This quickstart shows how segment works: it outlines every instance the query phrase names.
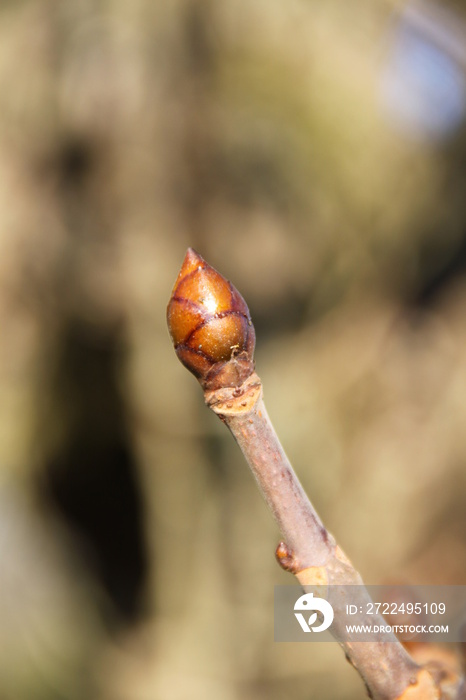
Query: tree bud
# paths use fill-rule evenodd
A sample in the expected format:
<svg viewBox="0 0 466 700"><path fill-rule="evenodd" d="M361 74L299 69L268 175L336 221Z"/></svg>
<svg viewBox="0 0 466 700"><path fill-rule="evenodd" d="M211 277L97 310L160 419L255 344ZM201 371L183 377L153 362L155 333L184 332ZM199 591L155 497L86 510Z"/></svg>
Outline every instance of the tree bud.
<svg viewBox="0 0 466 700"><path fill-rule="evenodd" d="M198 253L189 247L174 286L167 310L167 323L177 356L184 365L197 377L205 389L213 390L225 387L238 386L254 371L253 355L255 344L255 332L246 303L235 287L206 262Z"/></svg>

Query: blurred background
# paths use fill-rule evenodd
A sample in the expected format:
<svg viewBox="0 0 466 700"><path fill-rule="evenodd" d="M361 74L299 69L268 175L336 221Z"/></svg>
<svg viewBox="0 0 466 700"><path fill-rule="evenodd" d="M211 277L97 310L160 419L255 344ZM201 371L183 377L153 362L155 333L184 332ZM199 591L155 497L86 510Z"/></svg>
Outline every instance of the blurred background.
<svg viewBox="0 0 466 700"><path fill-rule="evenodd" d="M275 562L274 550L280 536L228 431L205 407L199 385L176 359L166 328L165 309L187 246L192 246L236 285L249 304L257 333L256 359L270 415L299 476L321 516L368 583L465 584L466 567L466 5L462 2L267 0L177 0L167 3L144 0L1 0L0 7L0 693L2 700L247 700L364 699L364 687L336 644L275 644L273 640L273 585L294 582Z"/></svg>

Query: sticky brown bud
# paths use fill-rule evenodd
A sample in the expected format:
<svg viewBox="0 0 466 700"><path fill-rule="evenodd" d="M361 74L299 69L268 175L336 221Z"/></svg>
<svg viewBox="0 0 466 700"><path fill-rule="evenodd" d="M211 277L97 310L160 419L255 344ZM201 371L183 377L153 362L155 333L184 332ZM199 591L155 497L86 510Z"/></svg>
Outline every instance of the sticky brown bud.
<svg viewBox="0 0 466 700"><path fill-rule="evenodd" d="M170 333L178 358L199 380L204 387L211 390L231 386L239 386L254 370L253 356L255 344L255 332L246 303L235 287L206 262L198 253L189 247L174 286L167 310L167 320Z"/></svg>

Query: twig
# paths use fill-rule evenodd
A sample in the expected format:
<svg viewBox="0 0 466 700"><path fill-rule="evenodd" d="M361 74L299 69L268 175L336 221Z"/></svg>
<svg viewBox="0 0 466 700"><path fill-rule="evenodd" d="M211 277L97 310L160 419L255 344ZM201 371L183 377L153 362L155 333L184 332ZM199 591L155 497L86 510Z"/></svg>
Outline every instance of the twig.
<svg viewBox="0 0 466 700"><path fill-rule="evenodd" d="M206 403L230 429L246 459L286 541L279 544L276 554L278 561L298 579L302 586L351 585L361 585L363 580L323 525L303 489L284 452L263 403L261 381L254 373L240 388L229 388L205 393ZM391 699L402 697L403 690L417 683L420 670L394 636L390 642L352 643L345 641L344 629L339 627L339 622L344 619L335 612L333 629L349 660L363 678L372 698ZM344 595L340 602L342 608L353 601L346 597L346 588L341 588ZM384 620L379 617L372 623L385 626ZM424 698L439 697L435 694L418 696ZM367 602L371 598L366 591ZM434 688L432 678L429 684Z"/></svg>
<svg viewBox="0 0 466 700"><path fill-rule="evenodd" d="M360 585L361 604L371 600L359 574L324 526L304 491L285 454L269 418L263 401L261 381L254 371L253 357L255 336L247 305L237 290L194 251L189 249L175 284L167 311L168 325L178 357L203 385L206 403L229 428L242 451L285 539L277 546L276 556L282 567L294 574L302 586L341 585L342 596L336 609L331 631L344 650L347 658L363 679L372 700L437 700L441 698L439 682L426 668L417 665L393 634L390 641L350 642L345 639L343 615L339 613L350 600L343 586ZM375 615L371 624L385 626L383 618Z"/></svg>

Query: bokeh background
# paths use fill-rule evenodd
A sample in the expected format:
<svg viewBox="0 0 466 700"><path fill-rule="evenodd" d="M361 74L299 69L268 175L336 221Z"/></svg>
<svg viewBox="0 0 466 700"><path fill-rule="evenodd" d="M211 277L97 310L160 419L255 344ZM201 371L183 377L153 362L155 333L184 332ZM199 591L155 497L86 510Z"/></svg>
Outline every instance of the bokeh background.
<svg viewBox="0 0 466 700"><path fill-rule="evenodd" d="M257 364L270 414L297 472L325 522L368 583L466 583L466 5L462 2L270 0L173 0L1 0L0 17L0 697L5 700L202 700L356 699L366 697L361 682L335 644L275 644L273 640L273 585L292 582L273 559L279 534L229 433L204 406L200 387L177 361L166 330L165 307L187 247L192 246L236 285L249 304L257 333Z"/></svg>

